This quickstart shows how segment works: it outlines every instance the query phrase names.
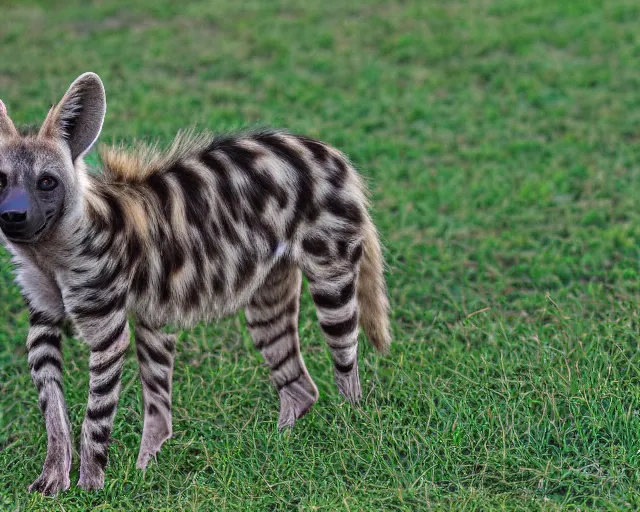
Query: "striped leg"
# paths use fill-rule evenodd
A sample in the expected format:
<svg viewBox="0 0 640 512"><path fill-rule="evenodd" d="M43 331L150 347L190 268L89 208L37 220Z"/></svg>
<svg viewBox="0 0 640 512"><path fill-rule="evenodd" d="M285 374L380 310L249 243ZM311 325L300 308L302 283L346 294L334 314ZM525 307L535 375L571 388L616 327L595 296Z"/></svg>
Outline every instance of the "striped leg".
<svg viewBox="0 0 640 512"><path fill-rule="evenodd" d="M80 474L78 486L86 490L104 488L104 471L108 458L108 448L120 391L121 372L130 337L126 315L123 310L116 310L104 317L95 317L89 316L79 317L77 308L74 312L76 324L90 348L90 377L88 405L82 427L80 457L81 455ZM88 308L83 312L90 315Z"/></svg>
<svg viewBox="0 0 640 512"><path fill-rule="evenodd" d="M300 352L300 344L298 336L298 317L301 282L301 273L297 267L281 265L274 270L260 290L256 293L246 311L247 324L255 344L260 351L266 363L271 370L271 379L279 393L280 401L280 410L278 425L280 429L293 426L297 419L309 411L318 398L318 392L316 387L308 373Z"/></svg>
<svg viewBox="0 0 640 512"><path fill-rule="evenodd" d="M47 433L47 453L41 475L29 486L29 491L35 491L50 495L66 490L70 487L69 475L72 457L71 432L63 394L62 383L61 327L63 319L59 314L46 313L32 309L30 316L30 328L27 340L28 358L33 381L39 392L39 401L45 421Z"/></svg>
<svg viewBox="0 0 640 512"><path fill-rule="evenodd" d="M155 457L164 442L172 436L172 381L175 353L175 336L167 334L159 330L138 322L135 328L136 350L142 387L144 410L144 422L142 438L137 463L137 468L144 470L151 458Z"/></svg>
<svg viewBox="0 0 640 512"><path fill-rule="evenodd" d="M357 262L338 261L325 266L315 266L313 272L307 271L309 282L310 291L318 313L318 318L329 347L334 364L334 375L339 392L350 402L357 403L362 397L358 368L357 351L358 346L359 316L356 294L356 286L358 274L358 267Z"/></svg>

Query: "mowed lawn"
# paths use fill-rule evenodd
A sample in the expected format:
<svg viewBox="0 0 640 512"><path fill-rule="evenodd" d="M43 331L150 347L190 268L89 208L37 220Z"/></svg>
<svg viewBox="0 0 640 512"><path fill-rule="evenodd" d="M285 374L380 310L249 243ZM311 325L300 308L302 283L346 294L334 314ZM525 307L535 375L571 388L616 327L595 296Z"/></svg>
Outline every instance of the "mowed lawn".
<svg viewBox="0 0 640 512"><path fill-rule="evenodd" d="M242 314L180 334L174 392L174 436L144 475L134 468L142 426L140 386L132 350L126 362L122 400L116 419L104 491L89 493L77 489L78 457L74 458L71 490L55 499L27 494L26 487L40 472L47 440L26 360L27 315L3 250L0 282L0 509L101 510L537 510L638 509L640 505L640 72L640 3L635 0L356 1L153 1L45 2L9 0L0 5L0 94L17 124L38 123L77 75L88 70L101 74L107 88L108 108L102 141L156 138L166 144L178 129L194 125L222 132L256 124L282 127L328 141L348 154L370 183L374 217L384 239L395 339L390 355L380 357L361 339L361 375L365 398L359 408L344 403L336 394L330 361L308 293L304 294L300 321L303 355L321 393L320 402L289 434L277 432L278 400L258 351L254 351ZM77 447L88 387L88 350L79 339L65 341L65 389Z"/></svg>

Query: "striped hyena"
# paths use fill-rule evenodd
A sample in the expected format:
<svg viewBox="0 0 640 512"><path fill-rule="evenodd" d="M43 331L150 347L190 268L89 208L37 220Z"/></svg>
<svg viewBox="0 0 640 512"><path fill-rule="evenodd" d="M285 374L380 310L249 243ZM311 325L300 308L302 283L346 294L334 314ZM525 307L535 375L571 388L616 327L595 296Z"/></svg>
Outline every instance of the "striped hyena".
<svg viewBox="0 0 640 512"><path fill-rule="evenodd" d="M171 406L175 338L161 330L167 323L187 326L244 309L248 327L269 368L280 399L279 428L292 426L316 401L319 395L301 357L297 326L302 274L306 277L334 363L337 388L351 403L361 398L357 359L358 325L377 349L384 350L391 343L383 265L377 233L369 215L363 182L342 153L316 140L277 131L256 131L232 136L180 135L164 153L149 147L130 152L113 148L101 150L103 169L100 175L88 174L82 158L100 134L106 108L104 88L97 74L85 73L74 82L37 131L18 133L0 101L0 227L16 264L17 279L30 310L30 327L27 340L28 359L46 424L48 444L43 470L29 489L51 494L68 488L72 454L70 429L62 388L61 327L68 317L90 348L90 380L88 404L81 434L79 487L102 489L109 441L120 388L121 369L129 341L128 315L135 318L134 332L144 403L144 424L137 466L143 469L172 433Z"/></svg>

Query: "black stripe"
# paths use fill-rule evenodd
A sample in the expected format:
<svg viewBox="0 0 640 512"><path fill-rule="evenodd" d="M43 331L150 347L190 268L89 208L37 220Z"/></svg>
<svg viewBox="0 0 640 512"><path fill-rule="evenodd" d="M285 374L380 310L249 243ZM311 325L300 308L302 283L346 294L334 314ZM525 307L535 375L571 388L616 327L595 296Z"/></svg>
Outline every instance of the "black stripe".
<svg viewBox="0 0 640 512"><path fill-rule="evenodd" d="M344 321L334 324L320 323L322 330L328 335L334 337L341 337L351 333L357 328L358 321L358 317L355 312L350 318Z"/></svg>
<svg viewBox="0 0 640 512"><path fill-rule="evenodd" d="M218 226L214 220L209 220L207 226L203 226L200 231L202 241L202 245L206 254L209 259L214 259L218 254L218 248L219 246L218 239L220 235Z"/></svg>
<svg viewBox="0 0 640 512"><path fill-rule="evenodd" d="M70 291L74 293L80 292L84 292L88 289L94 288L99 289L105 289L109 288L117 277L121 275L122 269L122 262L118 259L115 263L109 266L105 265L99 269L93 278L86 278L88 272L84 269L73 269L72 272L82 279L82 286L70 286ZM113 260L109 260L109 262L113 262Z"/></svg>
<svg viewBox="0 0 640 512"><path fill-rule="evenodd" d="M60 393L63 394L62 384L57 376L47 376L47 379L39 379L35 381L35 385L39 393L46 385L47 389L51 391L51 385L57 388Z"/></svg>
<svg viewBox="0 0 640 512"><path fill-rule="evenodd" d="M126 318L104 337L102 342L98 343L96 346L91 348L91 352L102 352L108 349L115 343L117 339L123 332L126 327Z"/></svg>
<svg viewBox="0 0 640 512"><path fill-rule="evenodd" d="M106 395L110 393L116 386L119 382L121 377L121 373L119 369L113 376L102 383L94 387L90 390L92 394L100 396Z"/></svg>
<svg viewBox="0 0 640 512"><path fill-rule="evenodd" d="M122 352L116 353L112 355L106 360L98 364L90 365L90 372L97 374L102 373L113 366L119 359L124 358L124 355L127 349L125 348Z"/></svg>
<svg viewBox="0 0 640 512"><path fill-rule="evenodd" d="M185 212L189 223L194 226L202 226L208 216L209 210L206 194L208 188L206 184L197 174L194 170L187 167L180 162L178 162L165 171L168 174L172 174L176 179L182 191L182 195L184 203Z"/></svg>
<svg viewBox="0 0 640 512"><path fill-rule="evenodd" d="M348 250L347 242L344 240L339 240L337 243L338 252L340 257L342 258L346 258L347 254L347 248Z"/></svg>
<svg viewBox="0 0 640 512"><path fill-rule="evenodd" d="M299 141L312 153L316 161L320 164L322 164L326 162L328 155L328 149L326 145L319 141L308 137L302 136L296 136Z"/></svg>
<svg viewBox="0 0 640 512"><path fill-rule="evenodd" d="M117 196L108 189L102 189L102 194L107 204L109 211L109 225L113 233L117 233L123 231L125 227L125 216L121 205Z"/></svg>
<svg viewBox="0 0 640 512"><path fill-rule="evenodd" d="M231 209L232 215L236 221L239 220L240 210L240 201L237 193L229 174L229 170L219 158L212 154L212 151L222 149L216 144L219 139L215 139L211 144L207 150L202 154L200 158L203 164L212 170L216 177L217 189L217 197L222 200L225 205ZM218 217L223 216L219 212Z"/></svg>
<svg viewBox="0 0 640 512"><path fill-rule="evenodd" d="M40 397L39 401L39 405L41 409L43 415L45 415L47 410L48 404L46 397Z"/></svg>
<svg viewBox="0 0 640 512"><path fill-rule="evenodd" d="M163 241L161 249L161 258L163 269L161 276L161 281L158 285L160 289L160 299L164 304L170 299L172 290L171 285L171 280L172 276L183 268L186 260L182 247L181 248L169 234Z"/></svg>
<svg viewBox="0 0 640 512"><path fill-rule="evenodd" d="M309 238L305 237L302 242L302 247L305 251L314 255L321 256L329 256L329 249L325 241L321 239L315 238Z"/></svg>
<svg viewBox="0 0 640 512"><path fill-rule="evenodd" d="M300 379L303 375L303 373L301 369L300 372L296 377L292 377L288 379L282 383L276 386L276 387L278 391L285 387L286 386L294 383Z"/></svg>
<svg viewBox="0 0 640 512"><path fill-rule="evenodd" d="M355 294L355 286L354 281L351 281L345 285L341 291L339 296L337 297L322 292L316 291L312 292L312 297L316 306L326 309L338 309L348 304Z"/></svg>
<svg viewBox="0 0 640 512"><path fill-rule="evenodd" d="M285 301L291 300L289 296L283 298L281 295L278 295L274 298L268 298L263 296L257 298L253 298L250 304L254 307L258 309L263 308L270 308L275 306ZM272 285L271 283L266 283L264 286L268 287L272 291L279 287L283 285L283 282L276 285ZM290 287L283 290L279 290L281 293L282 291L286 292L290 291Z"/></svg>
<svg viewBox="0 0 640 512"><path fill-rule="evenodd" d="M100 420L109 417L114 411L116 407L116 402L111 402L106 404L101 405L96 408L88 408L86 412L87 418L94 421Z"/></svg>
<svg viewBox="0 0 640 512"><path fill-rule="evenodd" d="M152 392L157 394L159 393L159 389L155 382L147 377L141 372L140 373L140 378L144 385Z"/></svg>
<svg viewBox="0 0 640 512"><path fill-rule="evenodd" d="M237 269L236 279L235 280L234 287L236 291L242 290L252 280L255 275L257 268L255 262L251 258L246 255L243 255Z"/></svg>
<svg viewBox="0 0 640 512"><path fill-rule="evenodd" d="M288 264L279 264L270 272L264 284L264 288L268 288L269 291L273 291L274 289L278 288L289 281L291 275L290 268Z"/></svg>
<svg viewBox="0 0 640 512"><path fill-rule="evenodd" d="M161 245L162 251L161 258L163 266L163 275L167 278L178 272L183 268L186 259L183 247L176 242L169 233L163 240Z"/></svg>
<svg viewBox="0 0 640 512"><path fill-rule="evenodd" d="M252 169L243 169L251 180L252 187L245 191L248 201L252 205L254 212L263 213L265 209L267 200L271 197L275 198L280 209L284 209L288 202L288 197L286 193L272 178L263 171Z"/></svg>
<svg viewBox="0 0 640 512"><path fill-rule="evenodd" d="M166 377L157 378L156 381L162 390L169 394L170 392L170 384L168 375L164 376Z"/></svg>
<svg viewBox="0 0 640 512"><path fill-rule="evenodd" d="M210 151L220 151L236 165L242 168L250 168L254 165L255 161L258 156L257 152L239 144L240 140L237 136L218 136L212 141L207 149Z"/></svg>
<svg viewBox="0 0 640 512"><path fill-rule="evenodd" d="M332 164L326 168L328 175L330 183L335 187L339 189L344 185L348 172L346 163L344 159L333 156L331 160Z"/></svg>
<svg viewBox="0 0 640 512"><path fill-rule="evenodd" d="M347 365L343 365L335 361L334 362L334 366L337 371L341 373L349 373L353 369L355 362L356 361L353 361Z"/></svg>
<svg viewBox="0 0 640 512"><path fill-rule="evenodd" d="M30 362L31 367L33 372L38 372L43 366L47 365L51 365L55 367L58 371L62 372L62 361L57 357L53 355L49 354L44 354L35 361Z"/></svg>
<svg viewBox="0 0 640 512"><path fill-rule="evenodd" d="M107 464L108 460L107 453L97 452L94 454L94 458L99 465L103 468L105 468ZM105 451L109 449L107 448L106 447Z"/></svg>
<svg viewBox="0 0 640 512"><path fill-rule="evenodd" d="M144 349L149 358L156 363L163 366L169 366L171 362L169 356L165 354L155 346L148 344L144 338L140 338L137 340L137 344Z"/></svg>
<svg viewBox="0 0 640 512"><path fill-rule="evenodd" d="M357 345L357 340L352 340L345 344L341 344L335 343L330 340L327 340L327 345L333 350L346 350L351 348L356 345Z"/></svg>
<svg viewBox="0 0 640 512"><path fill-rule="evenodd" d="M201 302L203 289L202 284L192 279L189 283L186 292L184 296L184 307L188 310L194 310L198 309ZM195 261L202 261L201 257L194 260Z"/></svg>
<svg viewBox="0 0 640 512"><path fill-rule="evenodd" d="M246 197L248 201L252 206L254 212L262 213L266 205L266 201L271 197L275 198L281 210L284 209L288 203L288 196L285 190L276 183L272 174L265 170L256 168L255 163L256 158L263 152L258 152L241 147L236 145L232 146L239 149L241 153L246 151L246 155L239 159L227 153L227 155L249 179L251 186L242 192ZM238 151L234 148L234 152Z"/></svg>
<svg viewBox="0 0 640 512"><path fill-rule="evenodd" d="M224 288L224 283L222 279L219 275L215 275L213 278L213 284L212 282L213 289L215 293L220 294L223 292Z"/></svg>
<svg viewBox="0 0 640 512"><path fill-rule="evenodd" d="M229 219L226 213L223 208L218 210L218 218L222 229L221 231L224 236L228 239L231 244L237 244L240 242L240 238L234 225Z"/></svg>
<svg viewBox="0 0 640 512"><path fill-rule="evenodd" d="M285 308L269 318L265 320L253 321L247 321L247 325L250 329L257 328L263 328L271 325L275 323L285 315L289 315L295 313L297 305L297 297L290 301L286 304Z"/></svg>
<svg viewBox="0 0 640 512"><path fill-rule="evenodd" d="M312 293L313 302L316 306L325 309L336 309L340 308L344 304L340 304L340 299L328 294L322 292L316 291Z"/></svg>
<svg viewBox="0 0 640 512"><path fill-rule="evenodd" d="M352 281L345 285L341 291L340 297L341 301L344 301L345 303L349 300L354 297L355 293L355 283L356 282Z"/></svg>
<svg viewBox="0 0 640 512"><path fill-rule="evenodd" d="M160 402L165 408L168 412L171 412L172 411L172 407L170 401L168 400L163 396L159 396L159 400Z"/></svg>
<svg viewBox="0 0 640 512"><path fill-rule="evenodd" d="M264 213L269 196L265 190L253 183L244 191L244 195L246 196L249 207L244 213L245 222L250 225L256 221L256 217Z"/></svg>
<svg viewBox="0 0 640 512"><path fill-rule="evenodd" d="M34 326L39 325L44 325L56 327L60 327L62 323L63 319L61 318L55 318L49 314L41 311L30 309L29 312L29 319L30 325Z"/></svg>
<svg viewBox="0 0 640 512"><path fill-rule="evenodd" d="M149 404L147 407L147 414L151 416L152 416L159 413L158 409L155 404Z"/></svg>
<svg viewBox="0 0 640 512"><path fill-rule="evenodd" d="M126 294L112 294L106 301L94 300L95 296L100 294L100 292L94 292L93 296L85 297L86 304L75 307L72 311L72 314L76 316L91 317L104 317L109 315L118 310L121 310L124 306L126 302ZM98 301L98 305L94 304Z"/></svg>
<svg viewBox="0 0 640 512"><path fill-rule="evenodd" d="M308 207L306 212L307 218L310 222L314 222L319 216L321 212L319 207L318 206L315 202L313 202Z"/></svg>
<svg viewBox="0 0 640 512"><path fill-rule="evenodd" d="M163 175L158 173L152 173L147 180L147 182L153 193L157 196L160 209L164 214L166 219L170 218L172 206L172 198L169 189L169 185Z"/></svg>
<svg viewBox="0 0 640 512"><path fill-rule="evenodd" d="M334 215L346 219L354 224L361 224L363 220L362 210L358 204L351 201L341 201L338 197L332 196L325 203L326 209Z"/></svg>
<svg viewBox="0 0 640 512"><path fill-rule="evenodd" d="M174 336L166 335L166 333L163 337L164 340L163 343L164 348L171 354L175 353L175 341L173 337Z"/></svg>
<svg viewBox="0 0 640 512"><path fill-rule="evenodd" d="M132 287L135 293L139 296L144 294L148 290L149 286L149 274L148 265L143 262L137 266L134 274L132 283Z"/></svg>
<svg viewBox="0 0 640 512"><path fill-rule="evenodd" d="M44 334L34 339L28 348L29 351L34 350L34 349L43 345L48 345L58 350L58 352L61 348L61 335Z"/></svg>
<svg viewBox="0 0 640 512"><path fill-rule="evenodd" d="M282 359L272 366L270 368L272 372L274 372L278 370L286 363L298 354L298 351L296 346L295 345L289 349Z"/></svg>
<svg viewBox="0 0 640 512"><path fill-rule="evenodd" d="M296 331L296 327L293 325L289 325L282 331L278 334L266 340L262 340L256 343L255 345L258 350L261 350L269 347L273 345L279 341L283 338L288 335L295 335Z"/></svg>
<svg viewBox="0 0 640 512"><path fill-rule="evenodd" d="M148 331L154 331L157 327L155 324L153 325L145 320L141 319L142 318L137 318L136 321L136 325L140 328L144 329Z"/></svg>
<svg viewBox="0 0 640 512"><path fill-rule="evenodd" d="M103 426L99 427L98 426L98 430L91 430L91 439L97 443L103 444L107 444L110 439L110 428Z"/></svg>
<svg viewBox="0 0 640 512"><path fill-rule="evenodd" d="M142 242L139 236L128 236L124 242L125 254L125 258L128 268L134 268L140 260L145 258L145 253L143 250ZM142 204L145 216L150 217L147 205L143 202Z"/></svg>
<svg viewBox="0 0 640 512"><path fill-rule="evenodd" d="M270 131L265 131L254 134L253 138L265 146L279 157L284 160L294 169L299 172L310 175L309 169L307 163L297 150L290 146L277 133Z"/></svg>
<svg viewBox="0 0 640 512"><path fill-rule="evenodd" d="M211 232L209 235L209 239L213 239L215 243L215 241L220 238L221 234L221 230L215 219L210 219L209 226L210 230L211 228ZM217 249L216 251L214 247L214 254L218 254Z"/></svg>
<svg viewBox="0 0 640 512"><path fill-rule="evenodd" d="M110 247L113 241L115 235L111 234L105 241L101 237L100 241L96 239L96 232L89 232L81 241L79 245L81 248L80 255L96 259L103 255ZM100 231L110 229L107 222L100 221L95 223L95 219L97 216L97 212L93 219L92 225L93 224L100 227Z"/></svg>
<svg viewBox="0 0 640 512"><path fill-rule="evenodd" d="M138 361L140 365L144 365L147 361L147 358L143 350L141 350L139 345L137 341L136 344L136 353Z"/></svg>

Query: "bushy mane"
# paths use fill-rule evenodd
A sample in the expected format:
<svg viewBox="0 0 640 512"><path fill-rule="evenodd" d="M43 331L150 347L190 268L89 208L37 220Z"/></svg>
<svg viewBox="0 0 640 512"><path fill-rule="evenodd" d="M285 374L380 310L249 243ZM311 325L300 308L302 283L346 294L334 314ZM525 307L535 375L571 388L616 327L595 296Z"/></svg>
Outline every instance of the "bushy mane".
<svg viewBox="0 0 640 512"><path fill-rule="evenodd" d="M178 161L201 152L212 139L212 134L205 132L197 133L191 130L179 132L167 149L162 149L158 143L135 142L129 146L122 144L107 146L102 144L97 150L103 166L102 176L105 181L132 183L144 181L154 174L159 173L170 167Z"/></svg>

